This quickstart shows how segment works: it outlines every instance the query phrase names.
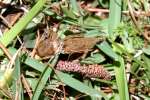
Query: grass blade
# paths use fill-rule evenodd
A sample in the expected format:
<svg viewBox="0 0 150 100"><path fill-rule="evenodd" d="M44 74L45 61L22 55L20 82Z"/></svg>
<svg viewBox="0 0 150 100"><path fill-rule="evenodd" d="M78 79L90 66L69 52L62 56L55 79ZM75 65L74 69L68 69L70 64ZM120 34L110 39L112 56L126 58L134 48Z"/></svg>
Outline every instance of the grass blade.
<svg viewBox="0 0 150 100"><path fill-rule="evenodd" d="M47 0L39 0L31 10L17 22L8 32L4 33L4 34L0 39L1 42L6 46L21 32L28 24L38 13L42 8L44 5L46 1ZM0 51L1 56L2 55L2 51Z"/></svg>
<svg viewBox="0 0 150 100"><path fill-rule="evenodd" d="M39 62L39 61L29 57L27 57L25 61L23 63L27 64L28 65L34 69L40 72L43 72L45 68L42 66L46 66L44 64L40 63Z"/></svg>
<svg viewBox="0 0 150 100"><path fill-rule="evenodd" d="M122 57L119 57L119 60L118 58L120 65L116 66L115 69L116 79L119 92L120 100L129 100L128 88L126 79L125 68L124 61ZM109 21L109 27L108 25L109 29L109 33L112 39L114 39L113 34L113 30L116 29L120 22L121 18L121 14L122 0L110 0L110 6Z"/></svg>
<svg viewBox="0 0 150 100"><path fill-rule="evenodd" d="M38 100L39 97L43 89L44 88L47 81L50 76L50 75L52 71L52 69L50 69L48 65L46 65L44 70L41 75L41 77L40 77L35 89L34 92L32 100ZM58 59L58 55L56 55L56 56L52 62L52 66L53 64L52 68L56 63ZM50 59L50 61L51 61L51 60Z"/></svg>
<svg viewBox="0 0 150 100"><path fill-rule="evenodd" d="M12 88L14 94L16 94L18 91L19 95L18 93L18 99L20 100L24 100L23 87L21 83L20 76L21 78L21 74L20 70L21 72L20 67L20 61L19 57L17 57L15 63L15 67L12 77L13 75L13 83L11 88ZM17 84L17 85L16 86L16 84ZM15 90L15 91L14 92L14 90Z"/></svg>
<svg viewBox="0 0 150 100"><path fill-rule="evenodd" d="M120 98L120 100L129 100L129 95L127 83L125 71L124 59L121 57L119 57L119 66L117 63L115 68L116 80L119 92Z"/></svg>
<svg viewBox="0 0 150 100"><path fill-rule="evenodd" d="M80 15L79 12L80 12L79 7L76 0L70 0L70 2L72 6L72 10L76 15Z"/></svg>
<svg viewBox="0 0 150 100"><path fill-rule="evenodd" d="M118 56L112 49L109 44L105 41L100 44L96 46L103 51L106 55L110 57L116 61L118 60Z"/></svg>
<svg viewBox="0 0 150 100"><path fill-rule="evenodd" d="M114 29L118 26L118 23L120 23L121 15L121 2L123 1L119 0L110 0L110 7L109 20L109 27L108 25L109 29L109 34L114 35L112 34Z"/></svg>
<svg viewBox="0 0 150 100"><path fill-rule="evenodd" d="M147 72L146 73L149 80L150 80L150 59L144 55L143 54L142 58L144 62L143 66L147 69Z"/></svg>
<svg viewBox="0 0 150 100"><path fill-rule="evenodd" d="M60 71L56 71L57 75L61 81L68 85L69 86L81 92L89 95L93 97L105 97L103 98L107 99L106 94L103 93L103 92L95 90L91 88L77 80L73 78L69 75L61 72Z"/></svg>

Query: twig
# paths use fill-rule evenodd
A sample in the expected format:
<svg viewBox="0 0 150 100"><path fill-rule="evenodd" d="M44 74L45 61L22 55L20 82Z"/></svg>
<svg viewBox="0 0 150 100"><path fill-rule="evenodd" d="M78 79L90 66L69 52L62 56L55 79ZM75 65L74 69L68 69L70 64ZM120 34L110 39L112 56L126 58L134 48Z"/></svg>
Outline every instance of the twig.
<svg viewBox="0 0 150 100"><path fill-rule="evenodd" d="M40 40L40 34L38 29L37 33L37 37L36 40L35 45L31 53L31 57L33 58L35 56L36 50Z"/></svg>
<svg viewBox="0 0 150 100"><path fill-rule="evenodd" d="M19 100L19 92L17 88L18 88L18 84L20 79L18 80L17 80L16 84L17 82L16 87L15 99L13 100Z"/></svg>
<svg viewBox="0 0 150 100"><path fill-rule="evenodd" d="M4 52L9 60L13 59L12 58L12 55L11 55L6 47L0 42L0 47Z"/></svg>
<svg viewBox="0 0 150 100"><path fill-rule="evenodd" d="M8 97L10 100L14 100L12 99L14 98L11 92L10 91L3 88L0 88L1 93ZM3 99L2 98L2 100L3 100Z"/></svg>
<svg viewBox="0 0 150 100"><path fill-rule="evenodd" d="M104 13L109 13L110 12L109 9L105 9L95 8L86 8L84 9L90 12L92 12L99 13L97 12ZM139 17L140 15L147 16L147 17L150 16L150 12L140 11L133 11L134 16ZM129 15L130 11L122 11L122 14Z"/></svg>
<svg viewBox="0 0 150 100"><path fill-rule="evenodd" d="M18 19L19 18L21 18L19 17L23 14L22 13L18 13L13 17L13 21L12 19L10 23L7 24L10 26L9 28L11 28L11 26L13 26ZM8 28L6 28L4 32L4 33L8 31Z"/></svg>
<svg viewBox="0 0 150 100"><path fill-rule="evenodd" d="M132 19L134 24L137 28L139 32L141 32L140 28L135 18L135 16L133 12L134 12L134 11L129 0L127 0L128 7L130 16L131 16L131 20Z"/></svg>
<svg viewBox="0 0 150 100"><path fill-rule="evenodd" d="M23 45L24 45L24 44L19 36L17 36L17 38L20 44Z"/></svg>
<svg viewBox="0 0 150 100"><path fill-rule="evenodd" d="M0 20L1 18L4 22L4 24L5 24L9 27L7 28L11 28L11 26L7 20L0 14Z"/></svg>
<svg viewBox="0 0 150 100"><path fill-rule="evenodd" d="M31 90L28 82L25 78L23 74L21 74L21 76L22 82L30 98L30 100L32 99L33 93L32 95L32 90Z"/></svg>
<svg viewBox="0 0 150 100"><path fill-rule="evenodd" d="M7 66L7 69L11 69L15 63L15 58L16 60L17 56L22 48L22 45L13 56L12 56L10 61Z"/></svg>
<svg viewBox="0 0 150 100"><path fill-rule="evenodd" d="M66 93L64 85L62 85L64 95L64 99L62 100L66 100Z"/></svg>

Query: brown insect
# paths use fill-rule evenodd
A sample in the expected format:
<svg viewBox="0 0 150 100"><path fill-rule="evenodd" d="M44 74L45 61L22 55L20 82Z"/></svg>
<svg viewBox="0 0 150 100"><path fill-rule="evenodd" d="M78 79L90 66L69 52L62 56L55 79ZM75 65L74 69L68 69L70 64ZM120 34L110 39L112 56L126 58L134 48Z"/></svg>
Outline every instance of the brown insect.
<svg viewBox="0 0 150 100"><path fill-rule="evenodd" d="M60 39L58 38L57 33L54 32L50 30L51 31L47 34L42 36L42 37L39 42L37 49L37 54L41 57L45 59L48 58L53 55L61 51L62 45L62 43Z"/></svg>
<svg viewBox="0 0 150 100"><path fill-rule="evenodd" d="M92 50L92 49L95 45L96 43L102 41L102 38L89 37L85 37L82 35L71 35L67 36L64 40L64 46L63 47L64 53L70 54L71 52L71 54L74 53L84 53Z"/></svg>
<svg viewBox="0 0 150 100"><path fill-rule="evenodd" d="M92 50L92 49L95 45L98 42L102 41L102 38L89 37L85 37L82 35L73 35L65 36L67 37L63 40L61 40L57 37L57 33L52 32L50 33L51 35L46 38L42 39L39 43L38 47L37 48L37 53L40 57L45 58L47 58L57 53L73 54L76 53L87 53L87 52Z"/></svg>

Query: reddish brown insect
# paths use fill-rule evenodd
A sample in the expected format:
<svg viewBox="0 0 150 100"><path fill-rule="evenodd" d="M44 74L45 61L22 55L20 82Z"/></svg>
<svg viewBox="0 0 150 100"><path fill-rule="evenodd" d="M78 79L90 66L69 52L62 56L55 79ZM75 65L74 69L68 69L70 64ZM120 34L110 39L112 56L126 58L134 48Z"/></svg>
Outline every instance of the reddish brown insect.
<svg viewBox="0 0 150 100"><path fill-rule="evenodd" d="M52 32L49 34L51 35L46 38L41 40L38 46L37 50L37 54L41 57L44 58L42 57L46 58L55 54L59 52L67 54L80 53L84 53L92 50L92 49L95 45L98 42L102 41L102 38L89 37L85 37L82 35L73 35L65 36L67 37L63 40L61 40L57 37L57 33L53 32Z"/></svg>
<svg viewBox="0 0 150 100"><path fill-rule="evenodd" d="M47 36L43 36L40 41L37 48L37 53L40 57L44 58L48 58L53 55L61 51L62 45L62 44L61 40L57 37L57 33L56 33L52 31L50 31L50 32Z"/></svg>
<svg viewBox="0 0 150 100"><path fill-rule="evenodd" d="M82 53L86 52L91 51L93 47L94 47L96 43L102 41L102 38L89 37L85 37L82 35L71 35L67 36L64 40L64 46L63 47L64 53L70 54L69 53L73 54L71 53Z"/></svg>

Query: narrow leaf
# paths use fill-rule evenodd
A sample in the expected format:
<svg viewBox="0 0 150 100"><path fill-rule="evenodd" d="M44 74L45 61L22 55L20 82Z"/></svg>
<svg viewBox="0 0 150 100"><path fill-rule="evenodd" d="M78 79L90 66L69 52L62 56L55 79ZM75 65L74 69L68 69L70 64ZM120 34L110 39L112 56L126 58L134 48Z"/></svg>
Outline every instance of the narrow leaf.
<svg viewBox="0 0 150 100"><path fill-rule="evenodd" d="M106 55L110 57L116 61L118 60L118 55L114 52L109 44L105 41L100 44L96 46L103 51Z"/></svg>
<svg viewBox="0 0 150 100"><path fill-rule="evenodd" d="M38 1L32 9L24 16L7 32L5 33L4 34L0 39L1 42L6 46L21 32L28 24L38 13L42 8L44 5L46 1L47 0L38 0ZM2 55L2 51L0 51L0 55Z"/></svg>
<svg viewBox="0 0 150 100"><path fill-rule="evenodd" d="M119 63L116 63L115 71L117 84L119 92L120 100L129 100L129 95L127 83L125 71L124 59L121 57L119 57Z"/></svg>
<svg viewBox="0 0 150 100"><path fill-rule="evenodd" d="M57 72L57 76L58 76L60 80L69 86L81 92L89 95L93 97L105 97L103 98L108 99L106 96L107 95L103 93L103 92L95 90L91 88L77 80L71 77L70 75L62 73L63 72L57 71L55 72Z"/></svg>

